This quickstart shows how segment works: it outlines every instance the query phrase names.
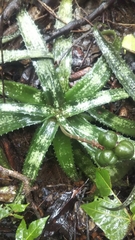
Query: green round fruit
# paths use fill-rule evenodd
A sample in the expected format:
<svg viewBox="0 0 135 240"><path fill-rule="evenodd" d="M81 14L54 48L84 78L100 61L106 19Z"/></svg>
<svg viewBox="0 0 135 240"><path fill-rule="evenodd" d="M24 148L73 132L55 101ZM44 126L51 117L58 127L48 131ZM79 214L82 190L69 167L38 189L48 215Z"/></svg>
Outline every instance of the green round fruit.
<svg viewBox="0 0 135 240"><path fill-rule="evenodd" d="M105 132L104 133L102 132L100 133L98 138L98 142L107 149L112 149L116 146L117 140L118 139L116 133L112 131L109 131Z"/></svg>
<svg viewBox="0 0 135 240"><path fill-rule="evenodd" d="M122 140L122 142L121 140L115 148L114 151L116 156L121 160L131 159L133 157L134 153L134 147L132 143L130 141L126 140Z"/></svg>
<svg viewBox="0 0 135 240"><path fill-rule="evenodd" d="M97 163L103 167L116 164L117 160L118 160L117 157L112 150L103 150L99 156L99 158L97 162L99 162Z"/></svg>
<svg viewBox="0 0 135 240"><path fill-rule="evenodd" d="M101 150L97 150L95 154L95 158L97 162L99 162L99 158L102 151Z"/></svg>

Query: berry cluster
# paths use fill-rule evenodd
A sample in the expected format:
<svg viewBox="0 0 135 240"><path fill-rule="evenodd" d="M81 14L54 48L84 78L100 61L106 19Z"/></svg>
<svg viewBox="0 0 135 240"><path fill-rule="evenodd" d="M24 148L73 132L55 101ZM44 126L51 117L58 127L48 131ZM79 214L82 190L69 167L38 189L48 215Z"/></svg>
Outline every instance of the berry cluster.
<svg viewBox="0 0 135 240"><path fill-rule="evenodd" d="M95 155L96 160L99 165L103 167L110 165L113 165L118 161L131 159L133 157L134 153L134 147L130 140L123 140L118 143L118 138L116 134L112 131L108 131L103 133L103 132L99 134L98 141L104 148L104 150L98 150Z"/></svg>

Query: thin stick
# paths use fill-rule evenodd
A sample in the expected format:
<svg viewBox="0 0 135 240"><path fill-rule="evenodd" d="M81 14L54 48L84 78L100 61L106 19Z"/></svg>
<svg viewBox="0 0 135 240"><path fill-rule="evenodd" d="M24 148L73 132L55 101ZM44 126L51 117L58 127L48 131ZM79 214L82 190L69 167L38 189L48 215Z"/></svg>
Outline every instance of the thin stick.
<svg viewBox="0 0 135 240"><path fill-rule="evenodd" d="M108 8L116 1L112 0L107 0L109 1L102 2L100 6L91 13L88 15L86 19L82 19L76 20L70 22L66 25L63 27L59 29L55 32L51 36L46 39L46 43L47 42L53 41L52 40L57 38L62 35L65 34L69 33L70 31L78 28L81 26L85 25L87 22L88 20L89 22L93 20L102 13Z"/></svg>
<svg viewBox="0 0 135 240"><path fill-rule="evenodd" d="M16 171L10 170L1 166L0 167L0 171L1 171L6 175L14 178L19 180L23 182L23 186L25 195L27 202L31 204L32 210L33 208L35 215L38 217L36 218L40 218L40 215L38 211L37 212L37 207L33 201L31 194L31 190L32 190L30 185L30 181L29 178L22 174Z"/></svg>
<svg viewBox="0 0 135 240"><path fill-rule="evenodd" d="M53 16L60 21L65 24L66 24L63 20L58 17L55 13L46 3L41 1L42 0L38 0L38 1L43 7L45 9Z"/></svg>
<svg viewBox="0 0 135 240"><path fill-rule="evenodd" d="M65 128L64 129L61 125L60 127L61 131L67 136L72 139L75 139L79 141L87 143L93 146L94 147L96 147L102 150L104 149L104 147L98 143L92 140L89 140L85 138L82 138L76 135L74 135L66 131Z"/></svg>
<svg viewBox="0 0 135 240"><path fill-rule="evenodd" d="M128 23L130 24L126 23L120 23L112 22L111 20L107 19L107 21L115 25L123 26L124 27L128 26L131 27L135 27L135 24Z"/></svg>
<svg viewBox="0 0 135 240"><path fill-rule="evenodd" d="M0 20L0 41L1 55L1 72L2 86L2 94L4 103L5 103L5 99L4 84L4 75L3 74L4 62L3 47L2 41L3 35L3 16L1 13Z"/></svg>
<svg viewBox="0 0 135 240"><path fill-rule="evenodd" d="M29 195L29 194L31 191L30 182L29 184L29 179L27 177L16 171L10 170L1 166L0 167L0 171L3 171L6 175L17 179L23 182L24 186L24 189L25 195Z"/></svg>

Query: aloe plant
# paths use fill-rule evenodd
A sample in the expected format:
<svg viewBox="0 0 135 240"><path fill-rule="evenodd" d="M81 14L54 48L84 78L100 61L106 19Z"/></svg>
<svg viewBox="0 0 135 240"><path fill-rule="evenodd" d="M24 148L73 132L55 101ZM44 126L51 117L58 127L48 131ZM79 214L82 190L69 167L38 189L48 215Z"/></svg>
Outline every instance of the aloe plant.
<svg viewBox="0 0 135 240"><path fill-rule="evenodd" d="M100 228L102 228L106 235L110 239L122 239L125 235L131 222L131 218L128 213L122 210L113 214L102 206L114 207L119 201L111 189L110 175L113 183L120 179L134 164L135 155L128 161L119 161L113 166L100 169L95 157L97 150L97 144L99 133L106 132L106 126L122 134L133 137L135 136L135 122L116 116L103 108L102 105L108 103L127 98L130 96L134 99L135 94L134 88L135 76L121 58L118 52L107 43L97 29L94 29L94 36L103 54L98 60L93 67L74 87L70 89L68 82L71 70L71 52L65 55L67 48L71 48L72 44L72 35L68 38L62 37L54 41L52 53L49 52L40 32L26 11L22 9L17 17L17 21L20 33L26 46L26 50L10 51L3 51L4 61L7 62L16 61L25 58L31 58L32 62L41 84L41 90L22 84L4 80L4 89L6 97L6 103L0 102L0 136L14 130L28 126L37 124L37 128L23 166L22 173L30 178L31 184L35 181L46 153L50 145L53 144L56 156L61 167L70 178L77 179L76 165L90 178L96 183L99 190L99 198L95 197L93 202L83 206L83 208L94 220ZM59 9L58 16L65 22L70 22L72 15L72 0L62 0ZM103 90L105 84L111 75L111 71L116 75L123 87L119 89ZM15 200L15 204L21 202L24 198L21 187L19 192ZM97 126L91 121L91 117L105 125L105 129ZM56 21L55 28L63 27L63 23ZM122 135L118 135L118 142L127 138ZM2 83L0 83L0 93L3 93ZM109 199L108 195L114 195L114 200ZM135 149L135 142L128 138L132 143ZM58 65L53 65L57 59ZM72 142L71 138L76 140ZM116 224L119 220L119 226ZM66 12L62 10L66 8ZM83 146L81 149L80 144Z"/></svg>
<svg viewBox="0 0 135 240"><path fill-rule="evenodd" d="M98 107L104 104L122 99L126 99L130 96L123 89L101 90L109 79L111 71L105 59L101 57L90 71L70 90L68 82L71 70L71 52L64 56L67 51L71 46L71 36L67 38L62 37L54 42L54 47L52 53L50 54L44 41L39 31L27 12L23 9L17 16L18 26L27 50L21 50L19 59L26 57L34 58L32 62L41 84L42 90L35 89L35 88L18 83L5 81L5 94L7 98L7 103L0 103L0 114L1 118L0 123L0 133L1 135L23 127L38 124L38 126L34 136L29 150L23 166L22 173L31 179L31 185L35 180L49 146L53 144L54 148L59 164L68 176L74 179L77 178L77 174L73 156L78 156L78 148L72 146L70 138L74 138L81 143L89 154L89 158L84 156L85 161L87 159L87 166L92 165L92 170L87 175L94 180L94 175L92 172L95 167L92 161L95 161L95 153L98 148L90 143L97 141L99 133L107 130L98 127L89 122L83 112L89 112L92 116L92 110L94 116L94 110ZM61 3L58 14L65 22L70 22L72 14L72 0L67 1L63 0ZM16 60L16 51L12 51L12 57L3 51L5 61L11 61ZM113 170L108 168L113 176L115 171L121 176L118 172L118 168L114 166ZM20 202L23 198L21 191L15 201ZM84 164L80 159L76 163L84 170ZM35 60L35 55L38 51L38 56L43 57L42 53L44 53L44 58ZM120 128L121 133L127 124L128 127L129 120L124 120L127 122ZM118 121L109 127L117 130ZM57 67L54 66L53 60L61 60ZM55 28L62 27L63 23L56 22ZM130 127L135 131L134 122L130 122ZM124 139L123 135L119 135L118 140ZM2 94L2 85L0 82L0 91ZM68 10L63 14L63 8ZM99 119L102 123L102 115ZM9 102L8 97L13 102ZM106 122L109 124L109 120ZM133 145L135 146L134 140Z"/></svg>

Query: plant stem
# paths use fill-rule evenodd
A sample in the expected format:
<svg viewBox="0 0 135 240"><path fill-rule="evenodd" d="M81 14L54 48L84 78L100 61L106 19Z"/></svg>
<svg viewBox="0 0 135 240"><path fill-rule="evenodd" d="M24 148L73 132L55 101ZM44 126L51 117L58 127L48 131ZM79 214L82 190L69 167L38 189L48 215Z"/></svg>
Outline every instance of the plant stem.
<svg viewBox="0 0 135 240"><path fill-rule="evenodd" d="M72 139L75 139L82 142L85 142L93 146L94 147L98 148L102 150L105 148L97 142L96 143L93 139L92 141L85 138L80 137L76 135L74 135L66 131L65 128L64 129L61 125L60 127L61 131L68 137Z"/></svg>

